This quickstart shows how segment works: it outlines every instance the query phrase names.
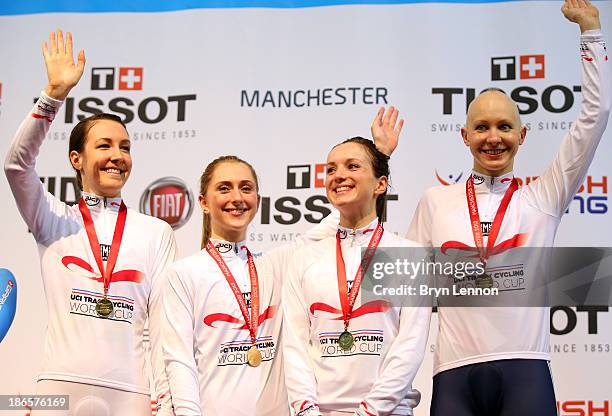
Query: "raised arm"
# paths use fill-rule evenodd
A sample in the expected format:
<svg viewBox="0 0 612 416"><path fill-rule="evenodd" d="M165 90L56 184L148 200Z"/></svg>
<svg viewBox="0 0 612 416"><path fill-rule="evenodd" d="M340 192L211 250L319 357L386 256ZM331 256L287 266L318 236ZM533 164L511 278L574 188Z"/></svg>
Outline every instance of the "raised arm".
<svg viewBox="0 0 612 416"><path fill-rule="evenodd" d="M371 125L371 131L374 142L378 150L390 157L397 146L399 141L399 137L405 121L401 118L398 123L399 111L392 106L387 109L386 114L383 106L379 109Z"/></svg>
<svg viewBox="0 0 612 416"><path fill-rule="evenodd" d="M582 94L581 107L577 117L563 141L555 159L538 180L531 182L526 188L525 193L530 203L550 215L560 217L568 207L586 175L597 147L606 127L610 112L611 103L610 72L606 48L600 30L599 12L588 0L566 0L561 10L567 19L578 24L582 33L580 43L582 70Z"/></svg>
<svg viewBox="0 0 612 416"><path fill-rule="evenodd" d="M10 186L21 214L37 241L44 240L51 235L58 218L64 216L65 206L45 191L35 170L35 160L50 126L64 99L80 78L83 72L85 61L84 51L79 52L77 63L73 61L72 37L69 32L65 42L62 31L51 33L49 43L43 44L43 53L47 69L48 83L40 98L18 129L6 156L4 168Z"/></svg>

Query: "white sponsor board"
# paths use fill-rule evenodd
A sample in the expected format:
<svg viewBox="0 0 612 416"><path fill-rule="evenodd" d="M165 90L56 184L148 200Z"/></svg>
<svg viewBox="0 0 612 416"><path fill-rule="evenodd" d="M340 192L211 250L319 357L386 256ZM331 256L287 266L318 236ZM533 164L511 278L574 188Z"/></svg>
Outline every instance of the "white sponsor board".
<svg viewBox="0 0 612 416"><path fill-rule="evenodd" d="M538 175L552 159L580 104L579 29L562 18L559 1L471 4L445 3L381 5L350 5L307 8L218 8L149 13L51 13L0 16L0 32L5 40L0 45L0 154L5 155L12 136L46 82L40 45L57 26L74 32L77 49L85 48L88 63L82 79L55 120L37 162L37 171L50 191L68 201L75 198L67 152L69 132L79 118L99 110L115 112L128 120L135 168L123 194L128 205L137 210L142 195L155 180L168 177L182 178L197 198L199 177L207 163L219 155L235 154L252 163L260 176L262 207L247 236L255 247L266 249L293 239L328 211L320 170L332 145L355 135L368 136L370 123L379 105L396 105L406 120L400 146L392 159L392 187L387 229L404 234L420 196L427 187L467 179L472 160L457 131L464 121L467 100L485 87L499 87L516 96L530 132L516 159L515 174L524 179ZM0 267L11 269L19 283L18 311L9 333L0 346L3 361L0 394L33 393L41 359L46 313L36 245L20 217L4 176L0 180L0 222L4 235L0 243ZM552 368L558 400L564 403L561 415L611 414L596 410L612 399L607 375L612 372L612 319L608 311L578 311L556 310L552 327L565 335L554 335ZM608 198L612 136L609 130L603 139L585 185L562 222L556 243L568 246L612 246L612 223ZM202 214L196 205L189 220L175 231L181 257L198 249ZM429 414L432 355L430 349L414 384L424 396L415 415ZM612 3L599 2L605 35L612 33ZM430 344L434 343L437 318L433 318Z"/></svg>

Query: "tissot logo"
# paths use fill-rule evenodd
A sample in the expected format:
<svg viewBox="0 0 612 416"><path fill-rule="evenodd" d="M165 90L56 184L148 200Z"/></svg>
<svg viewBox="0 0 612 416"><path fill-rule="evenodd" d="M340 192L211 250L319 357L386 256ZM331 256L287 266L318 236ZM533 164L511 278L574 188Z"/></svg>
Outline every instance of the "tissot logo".
<svg viewBox="0 0 612 416"><path fill-rule="evenodd" d="M79 121L89 116L105 112L113 113L119 116L126 125L134 121L139 121L147 125L155 125L169 120L173 122L185 122L188 116L187 112L189 103L197 99L197 94L179 94L163 96L149 96L133 95L119 96L113 91L142 91L144 87L144 67L115 67L110 66L91 68L91 90L96 92L94 96L80 97L67 97L62 108L64 123L71 124ZM196 130L182 128L172 131L139 131L131 134L132 140L162 140L188 138L196 137ZM35 97L34 102L39 99Z"/></svg>
<svg viewBox="0 0 612 416"><path fill-rule="evenodd" d="M494 87L503 89L517 105L521 115L531 114L541 109L549 113L558 114L570 111L580 97L581 85L564 85L557 83L548 86L532 82L527 85L514 85L517 83L490 84L486 86L483 79L482 88L477 88L460 86L432 87L432 95L441 97L442 115L461 115L461 120L446 120L431 125L431 131L443 133L452 132L459 132L464 123L464 117L471 102L487 87ZM544 53L527 55L490 57L490 81L542 80L548 76L546 66ZM569 130L569 123L564 123L556 120L553 122L545 121L525 123L526 129L549 130Z"/></svg>
<svg viewBox="0 0 612 416"><path fill-rule="evenodd" d="M517 80L517 74L516 57L512 56L506 56L502 57L491 57L491 80L494 81ZM520 79L541 79L545 77L545 60L544 55L523 55L519 57L519 73Z"/></svg>
<svg viewBox="0 0 612 416"><path fill-rule="evenodd" d="M183 180L173 177L166 177L158 180L149 185L143 194L140 200L140 212L162 219L172 226L173 229L178 229L188 221L193 211L193 197L191 192Z"/></svg>
<svg viewBox="0 0 612 416"><path fill-rule="evenodd" d="M116 77L118 81L117 86L117 90L142 90L143 82L143 67L119 67L117 72L114 67L97 67L92 68L91 77L91 90L111 90L115 89ZM115 76L118 72L118 77Z"/></svg>
<svg viewBox="0 0 612 416"><path fill-rule="evenodd" d="M216 244L215 247L220 253L226 253L232 250L233 246L231 243L224 242L220 242Z"/></svg>
<svg viewBox="0 0 612 416"><path fill-rule="evenodd" d="M287 166L287 189L305 189L313 187L314 188L325 188L325 164L315 164L313 165L293 165Z"/></svg>

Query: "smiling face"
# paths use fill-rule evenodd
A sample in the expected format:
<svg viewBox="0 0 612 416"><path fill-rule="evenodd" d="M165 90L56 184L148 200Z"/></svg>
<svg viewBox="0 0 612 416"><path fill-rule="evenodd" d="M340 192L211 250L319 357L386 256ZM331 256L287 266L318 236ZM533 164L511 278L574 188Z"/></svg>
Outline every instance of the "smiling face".
<svg viewBox="0 0 612 416"><path fill-rule="evenodd" d="M199 195L200 204L204 212L208 214L211 228L211 237L234 242L245 240L247 227L256 214L260 198L258 194L257 182L250 167L243 163L234 161L226 161L216 165L204 194Z"/></svg>
<svg viewBox="0 0 612 416"><path fill-rule="evenodd" d="M480 173L491 176L499 176L509 172L513 169L514 158L520 145L524 142L526 134L526 128L521 125L520 117L516 105L508 96L498 91L487 91L478 96L470 105L467 116L466 127L461 130L464 143L469 147L474 159L473 169Z"/></svg>
<svg viewBox="0 0 612 416"><path fill-rule="evenodd" d="M83 191L105 197L117 197L121 195L121 190L130 175L132 164L130 149L131 144L126 129L118 122L103 119L94 121L87 133L82 151L78 152L73 149L68 156L74 168L80 172L83 187Z"/></svg>
<svg viewBox="0 0 612 416"><path fill-rule="evenodd" d="M341 212L341 224L347 227L347 223L355 227L361 226L363 222L368 223L376 217L376 200L378 196L384 193L387 187L387 177L383 176L379 178L375 176L370 157L363 146L357 143L348 142L334 147L328 155L327 164L326 186L327 196L333 206Z"/></svg>

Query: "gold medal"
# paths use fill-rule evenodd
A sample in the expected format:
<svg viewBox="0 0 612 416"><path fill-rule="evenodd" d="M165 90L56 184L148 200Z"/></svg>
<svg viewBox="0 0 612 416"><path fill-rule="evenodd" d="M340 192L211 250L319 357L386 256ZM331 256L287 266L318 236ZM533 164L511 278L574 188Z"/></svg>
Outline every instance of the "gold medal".
<svg viewBox="0 0 612 416"><path fill-rule="evenodd" d="M493 286L493 279L490 275L485 273L475 279L475 284L477 288L485 289L486 288L492 288Z"/></svg>
<svg viewBox="0 0 612 416"><path fill-rule="evenodd" d="M354 338L352 334L349 331L345 330L345 331L341 333L338 339L338 343L340 347L344 350L350 350L354 344Z"/></svg>
<svg viewBox="0 0 612 416"><path fill-rule="evenodd" d="M247 353L247 362L249 366L253 367L257 367L261 364L262 360L262 355L260 351L254 345L252 346L251 346Z"/></svg>
<svg viewBox="0 0 612 416"><path fill-rule="evenodd" d="M108 317L113 311L113 306L112 302L105 297L105 298L100 299L96 304L96 313L101 316L104 317Z"/></svg>

